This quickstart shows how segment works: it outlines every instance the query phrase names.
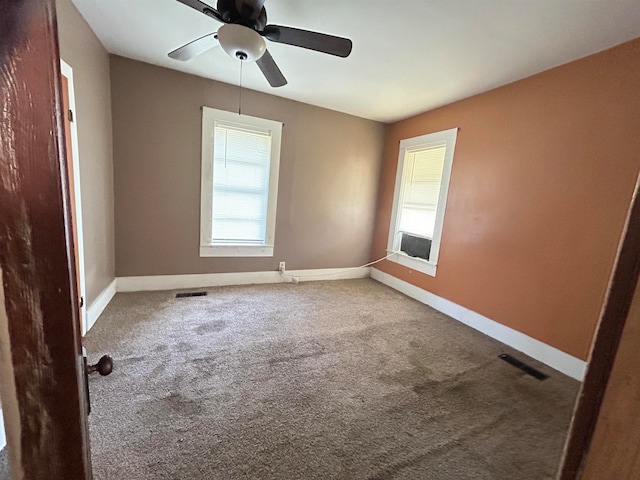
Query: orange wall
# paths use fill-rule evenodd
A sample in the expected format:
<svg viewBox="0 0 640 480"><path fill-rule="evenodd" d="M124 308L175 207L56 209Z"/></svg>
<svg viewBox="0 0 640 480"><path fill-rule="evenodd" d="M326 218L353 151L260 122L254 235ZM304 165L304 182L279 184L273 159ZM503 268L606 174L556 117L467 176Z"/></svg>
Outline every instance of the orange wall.
<svg viewBox="0 0 640 480"><path fill-rule="evenodd" d="M472 310L580 358L586 360L640 163L640 38L607 51L553 69L534 76L391 125L387 133L373 249L374 258L385 256L400 139L459 127L437 273L435 279L387 260L378 264L379 269Z"/></svg>

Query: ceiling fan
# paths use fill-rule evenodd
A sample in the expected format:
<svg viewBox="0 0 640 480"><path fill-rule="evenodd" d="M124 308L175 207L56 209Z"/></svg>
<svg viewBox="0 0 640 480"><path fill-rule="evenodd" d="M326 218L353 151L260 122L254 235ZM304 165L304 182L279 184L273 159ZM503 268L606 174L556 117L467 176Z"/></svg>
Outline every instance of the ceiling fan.
<svg viewBox="0 0 640 480"><path fill-rule="evenodd" d="M255 61L271 86L278 87L286 85L287 81L267 49L264 38L274 42L291 45L345 58L351 53L352 43L350 39L290 27L267 24L267 15L264 6L265 0L218 0L216 9L199 0L176 0L196 10L225 24L217 32L211 33L192 41L169 53L169 58L186 61L219 45L232 57L242 61Z"/></svg>

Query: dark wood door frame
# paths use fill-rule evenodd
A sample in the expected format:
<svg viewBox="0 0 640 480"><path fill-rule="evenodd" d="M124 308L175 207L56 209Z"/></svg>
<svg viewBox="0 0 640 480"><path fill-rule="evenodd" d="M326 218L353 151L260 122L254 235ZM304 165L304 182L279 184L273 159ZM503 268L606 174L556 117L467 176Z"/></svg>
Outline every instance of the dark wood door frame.
<svg viewBox="0 0 640 480"><path fill-rule="evenodd" d="M16 478L85 480L91 478L84 368L81 350L73 247L63 130L59 53L54 0L0 0L0 267L5 304L0 306L0 319L10 347L10 369L3 369L2 383L15 385L10 401L16 416L8 426L11 467Z"/></svg>
<svg viewBox="0 0 640 480"><path fill-rule="evenodd" d="M585 378L582 384L566 444L560 471L558 476L559 480L576 480L581 479L606 389L640 275L640 176L637 181L617 255L616 261L592 346Z"/></svg>

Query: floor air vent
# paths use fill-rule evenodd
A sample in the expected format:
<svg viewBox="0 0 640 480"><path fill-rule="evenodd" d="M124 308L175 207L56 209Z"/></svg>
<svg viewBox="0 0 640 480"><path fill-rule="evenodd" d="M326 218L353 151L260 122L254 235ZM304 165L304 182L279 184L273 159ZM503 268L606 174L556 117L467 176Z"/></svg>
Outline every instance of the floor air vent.
<svg viewBox="0 0 640 480"><path fill-rule="evenodd" d="M208 292L204 291L200 291L198 292L181 292L176 294L175 298L180 298L195 297L206 296Z"/></svg>
<svg viewBox="0 0 640 480"><path fill-rule="evenodd" d="M526 364L512 356L508 354L502 354L497 357L518 368L528 374L541 381L549 378L549 376L538 370Z"/></svg>

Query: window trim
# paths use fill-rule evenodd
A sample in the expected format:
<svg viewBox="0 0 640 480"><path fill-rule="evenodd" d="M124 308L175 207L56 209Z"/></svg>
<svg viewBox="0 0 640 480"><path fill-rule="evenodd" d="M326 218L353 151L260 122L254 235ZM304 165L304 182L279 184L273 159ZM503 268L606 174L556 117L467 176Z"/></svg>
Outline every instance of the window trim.
<svg viewBox="0 0 640 480"><path fill-rule="evenodd" d="M282 129L282 122L225 111L203 106L202 110L201 191L200 226L200 257L273 257L275 238L275 231ZM216 121L234 123L272 131L271 143L269 185L265 242L261 245L247 244L213 243L211 238L212 224L213 172L213 142L211 134L214 130Z"/></svg>
<svg viewBox="0 0 640 480"><path fill-rule="evenodd" d="M396 255L389 256L388 260L432 276L436 275L443 226L455 147L458 129L454 128L442 131L405 139L400 141L391 219L390 221L387 248L387 253ZM397 233L399 221L399 208L406 154L408 149L425 148L442 144L446 144L442 178L438 198L438 206L436 210L436 219L429 260L409 256L405 253L400 251L399 237Z"/></svg>

